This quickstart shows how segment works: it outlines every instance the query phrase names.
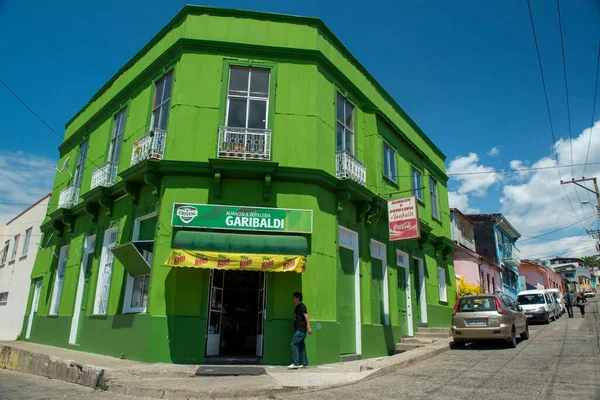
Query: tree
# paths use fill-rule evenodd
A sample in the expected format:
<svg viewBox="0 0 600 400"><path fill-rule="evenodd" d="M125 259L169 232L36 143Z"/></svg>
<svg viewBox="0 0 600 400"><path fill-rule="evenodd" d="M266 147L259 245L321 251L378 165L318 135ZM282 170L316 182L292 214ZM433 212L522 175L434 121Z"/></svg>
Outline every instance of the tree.
<svg viewBox="0 0 600 400"><path fill-rule="evenodd" d="M600 266L600 259L596 258L598 257L590 256L584 256L582 259L584 263L585 266Z"/></svg>

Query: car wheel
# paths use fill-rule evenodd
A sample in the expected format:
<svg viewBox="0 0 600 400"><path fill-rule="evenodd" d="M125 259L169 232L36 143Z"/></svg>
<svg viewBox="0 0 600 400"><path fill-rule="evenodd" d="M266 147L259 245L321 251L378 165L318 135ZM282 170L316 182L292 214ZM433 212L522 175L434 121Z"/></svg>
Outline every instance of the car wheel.
<svg viewBox="0 0 600 400"><path fill-rule="evenodd" d="M515 348L517 345L516 330L514 326L513 326L511 330L511 335L509 339L507 340L507 344L509 348Z"/></svg>
<svg viewBox="0 0 600 400"><path fill-rule="evenodd" d="M550 324L550 318L549 314L547 314L545 320L544 319L544 324Z"/></svg>
<svg viewBox="0 0 600 400"><path fill-rule="evenodd" d="M522 340L528 340L529 338L529 326L527 323L526 326L525 330L520 336Z"/></svg>
<svg viewBox="0 0 600 400"><path fill-rule="evenodd" d="M466 344L466 342L464 341L460 341L454 340L453 343L453 347L456 348L464 348Z"/></svg>

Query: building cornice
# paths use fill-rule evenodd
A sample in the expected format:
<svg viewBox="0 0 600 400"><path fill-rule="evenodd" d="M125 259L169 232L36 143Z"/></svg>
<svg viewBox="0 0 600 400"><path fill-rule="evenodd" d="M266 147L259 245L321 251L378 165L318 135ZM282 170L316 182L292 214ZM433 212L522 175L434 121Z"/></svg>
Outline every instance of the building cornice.
<svg viewBox="0 0 600 400"><path fill-rule="evenodd" d="M356 68L366 77L379 93L410 126L421 139L444 161L446 157L441 151L383 87L352 54L323 22L318 18L231 9L187 5L162 29L92 96L88 103L67 122L66 127L70 126L89 106L108 90L122 74L134 65L173 29L183 23L188 15L209 15L227 17L255 19L267 21L294 23L314 27ZM288 56L292 52L311 52L318 53L318 57L324 65L333 64L320 50L285 48L274 48ZM258 45L248 45L218 41L219 45L224 46L229 45L249 46L255 51L259 49L267 49L272 46ZM343 81L349 81L342 73ZM172 47L164 53L171 53ZM359 90L362 98L366 98ZM371 102L367 99L366 106ZM196 39L182 39L196 41ZM358 90L354 86L354 91Z"/></svg>

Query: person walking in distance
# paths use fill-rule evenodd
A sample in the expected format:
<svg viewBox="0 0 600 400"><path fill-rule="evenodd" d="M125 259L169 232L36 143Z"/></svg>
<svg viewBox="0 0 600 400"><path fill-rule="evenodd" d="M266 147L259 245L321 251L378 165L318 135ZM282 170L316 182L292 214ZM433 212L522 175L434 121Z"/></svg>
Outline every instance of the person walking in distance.
<svg viewBox="0 0 600 400"><path fill-rule="evenodd" d="M296 291L293 295L293 300L295 305L294 322L294 333L291 344L292 354L292 364L288 367L289 369L308 368L308 362L305 344L305 340L307 333L311 336L312 332L310 325L310 321L306 306L302 303L303 297L302 293Z"/></svg>
<svg viewBox="0 0 600 400"><path fill-rule="evenodd" d="M585 318L585 305L587 302L586 298L584 297L583 293L578 293L576 300L576 304L577 306L580 310L582 317L583 318Z"/></svg>
<svg viewBox="0 0 600 400"><path fill-rule="evenodd" d="M573 318L573 298L571 293L569 292L567 292L564 297L565 305L568 315L569 318Z"/></svg>

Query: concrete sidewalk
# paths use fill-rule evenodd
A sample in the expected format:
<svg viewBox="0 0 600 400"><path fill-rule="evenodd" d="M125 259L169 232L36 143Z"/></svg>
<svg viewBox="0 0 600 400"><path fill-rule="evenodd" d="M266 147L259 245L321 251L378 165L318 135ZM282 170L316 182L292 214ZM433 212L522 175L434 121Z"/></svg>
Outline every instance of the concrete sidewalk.
<svg viewBox="0 0 600 400"><path fill-rule="evenodd" d="M279 366L264 366L266 374L251 376L195 376L199 365L164 364L158 363L152 364L120 359L20 341L12 342L0 342L0 368L4 368L48 377L120 394L146 398L192 399L215 398L255 398L274 397L281 394L312 391L352 384L386 374L437 355L448 350L451 339L439 339L433 343L398 355L317 366L311 368L291 371Z"/></svg>

